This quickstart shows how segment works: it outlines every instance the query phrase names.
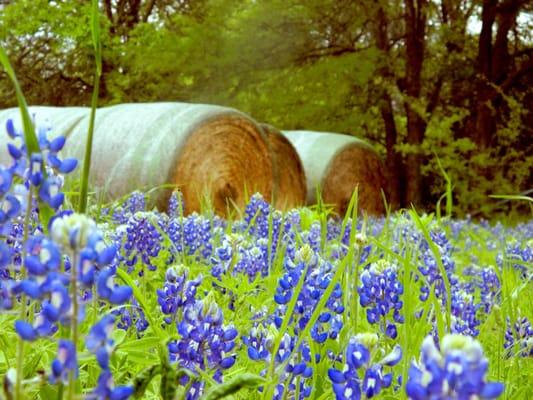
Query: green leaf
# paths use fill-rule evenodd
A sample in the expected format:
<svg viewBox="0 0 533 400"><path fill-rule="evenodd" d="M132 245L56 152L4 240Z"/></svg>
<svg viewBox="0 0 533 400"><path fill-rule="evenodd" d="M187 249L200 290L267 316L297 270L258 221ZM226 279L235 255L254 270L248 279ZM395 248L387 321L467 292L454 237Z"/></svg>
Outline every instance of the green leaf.
<svg viewBox="0 0 533 400"><path fill-rule="evenodd" d="M242 373L225 383L218 385L213 388L204 396L203 400L215 400L220 399L233 394L239 391L244 388L255 388L266 381L264 378L258 375L249 373Z"/></svg>
<svg viewBox="0 0 533 400"><path fill-rule="evenodd" d="M7 74L11 80L15 89L18 104L20 109L23 126L24 139L27 149L28 157L34 153L38 153L40 150L38 142L32 122L28 111L28 107L18 81L10 63L8 56L3 47L0 47L0 60Z"/></svg>
<svg viewBox="0 0 533 400"><path fill-rule="evenodd" d="M158 364L150 366L144 369L135 377L133 381L133 385L134 391L133 396L137 398L142 398L148 386L154 377L161 373L161 366Z"/></svg>
<svg viewBox="0 0 533 400"><path fill-rule="evenodd" d="M533 198L528 196L520 195L489 195L489 197L497 199L514 200L518 200L527 201L533 203Z"/></svg>
<svg viewBox="0 0 533 400"><path fill-rule="evenodd" d="M161 377L160 394L163 400L173 400L177 390L178 386L178 377L176 369L171 366L167 361L162 367L161 372Z"/></svg>

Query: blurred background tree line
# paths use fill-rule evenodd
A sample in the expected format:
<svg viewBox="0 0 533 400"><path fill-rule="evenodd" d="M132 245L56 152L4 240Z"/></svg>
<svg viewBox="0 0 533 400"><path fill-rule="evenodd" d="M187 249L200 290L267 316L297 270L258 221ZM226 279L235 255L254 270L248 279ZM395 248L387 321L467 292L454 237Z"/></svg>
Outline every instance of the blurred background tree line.
<svg viewBox="0 0 533 400"><path fill-rule="evenodd" d="M458 215L499 216L520 212L521 203L500 203L487 196L496 193L515 194L533 189L533 3L523 0L195 0L102 0L101 5L101 25L103 29L103 72L100 84L100 105L128 102L177 101L219 104L234 107L281 129L306 129L351 134L371 140L384 157L391 182L389 198L394 206L433 207L446 188L437 159L453 181L455 211ZM0 42L8 51L30 105L90 105L94 64L89 26L90 0L0 0ZM15 106L15 95L5 75L0 75L0 108Z"/></svg>

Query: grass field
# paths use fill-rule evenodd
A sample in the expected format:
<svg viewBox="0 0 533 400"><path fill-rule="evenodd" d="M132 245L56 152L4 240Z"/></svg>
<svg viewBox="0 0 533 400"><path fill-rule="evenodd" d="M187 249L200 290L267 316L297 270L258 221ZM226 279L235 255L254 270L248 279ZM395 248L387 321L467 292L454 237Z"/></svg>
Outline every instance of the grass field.
<svg viewBox="0 0 533 400"><path fill-rule="evenodd" d="M214 399L230 394L234 399L359 398L403 398L456 399L495 398L504 386L500 399L532 399L532 294L531 290L532 222L513 227L466 220L462 221L405 211L377 219L356 215L352 204L349 216L342 220L331 219L324 205L281 213L272 209L259 195L253 195L242 215L226 220L209 213L184 215L179 193L175 191L167 214L145 210L145 195L136 192L122 202L92 210L94 220L78 214L53 219L48 236L34 213L25 218L22 214L4 224L0 327L0 374L4 376L6 398L13 396L17 387L17 366L24 372L18 390L29 398L119 398ZM25 236L28 252L22 253Z"/></svg>

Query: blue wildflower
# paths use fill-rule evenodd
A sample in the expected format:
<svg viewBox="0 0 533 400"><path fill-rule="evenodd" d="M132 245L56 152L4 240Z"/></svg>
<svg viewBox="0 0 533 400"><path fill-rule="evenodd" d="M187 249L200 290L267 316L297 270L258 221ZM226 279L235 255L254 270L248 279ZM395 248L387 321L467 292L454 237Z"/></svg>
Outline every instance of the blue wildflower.
<svg viewBox="0 0 533 400"><path fill-rule="evenodd" d="M110 356L114 349L114 343L110 336L115 324L115 317L112 315L106 315L90 329L89 335L86 338L86 346L88 350L96 356L98 363L102 369L109 369L109 362Z"/></svg>
<svg viewBox="0 0 533 400"><path fill-rule="evenodd" d="M378 341L377 335L373 334L359 334L351 338L345 352L342 357L344 366L341 370L333 368L328 369L328 375L333 385L333 390L337 400L360 399L363 394L367 398L371 398L376 396L385 388L390 387L393 379L393 373L384 373L384 367L391 367L397 364L403 355L400 346L396 345L390 353L389 353L378 362L372 363L373 358L372 354Z"/></svg>
<svg viewBox="0 0 533 400"><path fill-rule="evenodd" d="M385 334L393 339L397 337L397 330L394 322L399 323L403 323L404 319L400 312L402 308L403 304L400 297L403 293L403 286L399 279L397 266L384 260L378 260L363 271L360 277L361 283L357 289L360 305L366 308L367 321L371 324L381 324L382 329Z"/></svg>
<svg viewBox="0 0 533 400"><path fill-rule="evenodd" d="M184 200L183 195L180 190L174 190L171 194L169 200L167 209L167 213L170 218L177 218L183 216L185 208Z"/></svg>
<svg viewBox="0 0 533 400"><path fill-rule="evenodd" d="M115 284L114 279L113 279L116 273L116 266L106 267L101 270L96 281L96 286L98 295L103 298L106 299L113 304L122 304L129 300L133 293L132 288L126 285L121 286Z"/></svg>
<svg viewBox="0 0 533 400"><path fill-rule="evenodd" d="M108 370L104 370L99 374L97 385L93 391L85 399L92 400L125 400L131 397L134 392L134 388L131 386L115 386L113 380L112 373Z"/></svg>
<svg viewBox="0 0 533 400"><path fill-rule="evenodd" d="M188 280L188 268L182 265L169 267L165 275L165 284L163 289L157 289L157 299L163 314L171 316L164 319L169 324L173 321L180 318L184 308L188 305L195 303L196 291L202 280L202 275L193 280Z"/></svg>
<svg viewBox="0 0 533 400"><path fill-rule="evenodd" d="M74 376L78 376L78 369L77 358L74 344L68 340L60 340L58 344L57 357L53 361L51 365L51 374L49 378L50 382L53 384L60 382L64 384L67 383L69 374L74 374Z"/></svg>
<svg viewBox="0 0 533 400"><path fill-rule="evenodd" d="M213 299L212 292L205 298L185 307L182 320L177 323L178 331L181 337L179 340L170 342L168 346L171 361L176 362L182 367L196 373L198 369L205 371L214 372L213 378L218 382L222 381L223 371L233 366L236 357L231 353L235 346L235 339L238 334L236 329L231 326L227 327L223 325L223 312ZM202 394L203 386L196 391L197 397Z"/></svg>
<svg viewBox="0 0 533 400"><path fill-rule="evenodd" d="M448 334L442 339L440 351L436 346L432 336L427 336L422 345L422 350L420 360L411 364L406 389L409 398L415 400L456 398L461 399L477 398L484 399L493 399L499 397L504 389L503 384L496 382L492 383L486 382L486 375L488 367L488 362L484 355L480 344L473 338L456 334Z"/></svg>
<svg viewBox="0 0 533 400"><path fill-rule="evenodd" d="M533 357L533 328L527 316L522 318L518 318L515 323L511 325L508 317L507 322L507 328L505 334L504 348L506 349L508 356L514 355L518 355L522 357Z"/></svg>

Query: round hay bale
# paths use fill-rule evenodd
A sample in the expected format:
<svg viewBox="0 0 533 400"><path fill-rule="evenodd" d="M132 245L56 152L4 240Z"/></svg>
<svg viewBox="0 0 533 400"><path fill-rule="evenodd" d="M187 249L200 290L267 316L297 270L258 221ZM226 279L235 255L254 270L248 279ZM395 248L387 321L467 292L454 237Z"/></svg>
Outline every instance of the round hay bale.
<svg viewBox="0 0 533 400"><path fill-rule="evenodd" d="M224 214L235 205L243 209L249 195L257 191L267 198L271 197L272 181L272 164L267 142L261 129L246 115L233 109L215 106L179 103L151 103L147 104L125 104L97 109L94 130L90 180L91 186L103 195L104 200L115 200L136 190L147 190L170 184L178 185L182 192L187 212L200 211L204 195L218 214ZM67 133L68 139L62 155L83 160L89 121L90 109L79 109L75 125L72 108L55 108L51 120L55 134ZM151 204L165 209L172 188L154 190L150 197ZM36 111L43 111L41 107L31 107ZM81 168L77 168L78 176Z"/></svg>
<svg viewBox="0 0 533 400"><path fill-rule="evenodd" d="M32 117L37 128L44 128L51 127L52 129L48 137L53 138L62 135L68 137L74 129L77 124L90 113L90 109L85 107L59 107L37 106L33 106L29 108L30 117ZM0 110L0 163L4 165L11 163L11 159L7 150L7 144L11 139L7 136L6 125L8 119L12 119L16 127L22 131L22 123L19 108L8 108L10 109Z"/></svg>
<svg viewBox="0 0 533 400"><path fill-rule="evenodd" d="M272 158L274 179L273 188L273 204L276 209L285 210L304 205L306 200L307 191L305 174L302 162L298 154L290 142L280 131L268 124L259 124L265 133L272 153Z"/></svg>
<svg viewBox="0 0 533 400"><path fill-rule="evenodd" d="M383 162L377 153L370 145L363 141L351 136L332 133L303 131L285 131L284 133L296 149L303 163L307 180L307 201L311 204L316 203L316 188L320 187L323 201L334 206L335 211L341 216L345 214L354 191L358 186L358 208L372 215L381 215L385 213L385 208L382 195L382 190L386 192L387 184Z"/></svg>
<svg viewBox="0 0 533 400"><path fill-rule="evenodd" d="M178 103L151 103L147 104L123 104L99 109L96 115L91 164L91 184L103 191L106 199L116 199L135 190L145 190L168 184L178 185L183 195L187 212L200 211L204 195L218 214L225 214L233 205L244 208L247 195L257 191L267 197L271 197L272 177L272 167L268 146L260 129L248 116L235 110L218 106ZM67 147L71 156L82 158L89 121L88 116L73 130ZM160 208L166 208L171 189L156 190L151 197L152 202Z"/></svg>

